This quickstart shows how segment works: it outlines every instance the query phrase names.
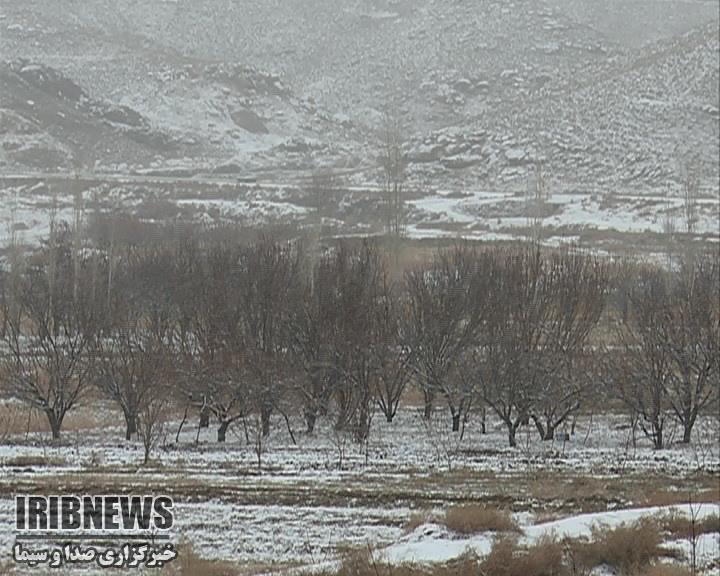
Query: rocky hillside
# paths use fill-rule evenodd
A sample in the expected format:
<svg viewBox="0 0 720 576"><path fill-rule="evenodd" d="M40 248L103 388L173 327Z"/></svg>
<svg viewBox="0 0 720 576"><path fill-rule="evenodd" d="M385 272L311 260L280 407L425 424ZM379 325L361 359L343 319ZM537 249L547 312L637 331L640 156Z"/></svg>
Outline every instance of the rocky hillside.
<svg viewBox="0 0 720 576"><path fill-rule="evenodd" d="M13 170L66 168L74 163L89 169L123 172L143 168L180 172L253 173L280 178L327 163L353 173L360 183L377 178L375 157L385 114L398 117L407 143L413 181L427 186L523 189L538 162L554 190L655 192L680 189L681 166L692 164L706 192L717 192L719 139L718 92L719 44L717 3L710 1L620 0L599 4L593 0L318 0L263 1L119 0L56 0L8 0L0 7L1 115L2 165Z"/></svg>

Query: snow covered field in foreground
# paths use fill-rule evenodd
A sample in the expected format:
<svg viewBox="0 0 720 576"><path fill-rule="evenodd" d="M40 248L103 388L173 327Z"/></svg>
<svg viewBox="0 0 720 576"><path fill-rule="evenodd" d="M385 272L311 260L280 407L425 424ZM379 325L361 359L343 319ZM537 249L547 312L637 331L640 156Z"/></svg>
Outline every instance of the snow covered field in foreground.
<svg viewBox="0 0 720 576"><path fill-rule="evenodd" d="M169 423L164 445L155 450L153 466L142 468L142 449L138 442L125 442L117 414L110 407L93 415L95 423L77 430L70 421L60 446L50 445L47 433L11 434L0 447L0 549L9 550L13 541L13 494L28 492L51 493L168 492L176 499L176 539L189 539L199 553L243 564L272 563L285 567L295 563L323 566L337 558L338 550L371 546L395 562L452 559L468 548L484 552L493 541L486 533L470 537L454 534L434 522L452 505L472 503L509 510L523 529L523 541L534 543L545 534L576 536L585 534L594 523L614 525L658 510L647 506L673 500L682 514L687 491L714 492L720 470L717 418L706 418L697 423L695 438L689 447L673 443L670 429L670 448L656 452L639 436L635 447L623 415L586 416L579 419L576 433L569 442L541 442L531 427L518 432L519 448L508 448L506 434L500 422L490 419L487 435L482 435L476 417L472 418L461 441L449 432L449 416L443 412L427 427L413 407L405 407L391 425L379 417L374 419L368 444L359 446L333 433L330 421L321 421L312 436L302 432L300 419L291 419L298 445L292 443L282 418L274 422L258 471L253 443L247 443L241 423L231 428L226 445L215 443L215 428L203 429L195 445L196 422L189 422L175 444L176 421ZM705 559L717 554L718 541L716 533L700 540ZM406 527L413 514L427 515L431 521L408 533ZM703 505L701 515L717 512L717 503Z"/></svg>
<svg viewBox="0 0 720 576"><path fill-rule="evenodd" d="M488 554L492 548L495 537L489 533L483 533L470 537L458 537L443 526L435 524L424 524L405 536L397 543L383 550L382 557L389 562L396 564L411 562L446 562L470 551L482 556ZM673 506L647 507L577 515L539 524L522 526L522 534L519 542L526 545L536 544L546 537L553 536L559 539L570 538L590 537L593 527L604 527L613 528L623 524L628 524L646 517L654 517L664 514L673 513L689 519L692 509L687 505L675 505ZM699 535L697 546L698 562L699 566L707 566L720 557L720 533ZM703 504L695 506L694 515L698 521L713 515L717 516L720 511L720 504ZM690 542L685 540L670 540L667 544L683 551L686 557L690 554Z"/></svg>

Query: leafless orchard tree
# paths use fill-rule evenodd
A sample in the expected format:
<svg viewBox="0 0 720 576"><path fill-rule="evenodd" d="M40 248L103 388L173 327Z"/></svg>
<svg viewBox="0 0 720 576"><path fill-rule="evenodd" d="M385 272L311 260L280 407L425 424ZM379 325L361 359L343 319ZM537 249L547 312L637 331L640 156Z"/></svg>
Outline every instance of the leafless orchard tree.
<svg viewBox="0 0 720 576"><path fill-rule="evenodd" d="M494 254L493 275L493 288L490 293L492 303L481 333L475 360L476 375L484 401L506 426L510 446L517 446L516 435L520 425L528 423L536 400L539 381L546 378L545 365L533 366L533 360L539 356L538 351L542 343L543 328L552 297L543 273L544 261L538 247L530 247L497 249Z"/></svg>
<svg viewBox="0 0 720 576"><path fill-rule="evenodd" d="M469 408L473 395L467 384L472 380L461 378L457 371L458 364L464 354L473 343L481 317L477 310L478 304L485 304L482 299L474 297L475 282L479 276L477 256L467 245L458 245L449 251L439 253L430 267L413 270L406 275L406 287L409 304L407 337L412 355L412 369L423 393L425 404L424 413L426 418L430 418L436 396L441 395L445 398L451 411L453 431L459 431L461 419Z"/></svg>
<svg viewBox="0 0 720 576"><path fill-rule="evenodd" d="M336 428L351 428L355 441L364 442L368 437L372 415L373 393L379 370L373 349L375 342L379 316L377 309L383 305L382 290L387 280L386 264L375 245L366 240L357 250L342 242L336 252L333 290L335 297L333 304L339 312L333 339L333 361L337 374L333 394L338 413Z"/></svg>
<svg viewBox="0 0 720 576"><path fill-rule="evenodd" d="M645 435L652 441L655 448L660 449L665 446L665 427L671 416L671 406L667 392L673 372L672 359L664 341L662 320L666 310L668 277L665 272L657 269L645 268L638 275L638 281L628 295L630 310L628 321L617 323L617 335L618 349L608 348L603 354L605 374L614 393L632 412L640 417L639 424Z"/></svg>
<svg viewBox="0 0 720 576"><path fill-rule="evenodd" d="M164 297L170 288L172 262L167 253L153 251L144 253L128 253L110 294L109 307L94 342L93 353L96 361L94 379L99 389L119 405L125 419L127 441L137 432L137 421L140 410L144 408L159 379L166 373L174 355L172 344L173 317L171 304Z"/></svg>
<svg viewBox="0 0 720 576"><path fill-rule="evenodd" d="M145 395L137 416L137 434L143 445L143 464L148 465L152 450L158 445L165 435L170 398L167 383L163 380L155 380Z"/></svg>
<svg viewBox="0 0 720 576"><path fill-rule="evenodd" d="M718 344L720 340L720 304L717 299L720 282L718 254L712 253L686 259L679 268L669 271L641 266L636 273L637 280L629 290L630 313L627 322L618 322L619 353L606 350L607 372L612 378L612 389L631 411L639 415L641 428L656 448L661 449L666 445L665 430L667 421L674 416L683 428L682 442L690 442L693 428L701 411L718 399L720 376Z"/></svg>
<svg viewBox="0 0 720 576"><path fill-rule="evenodd" d="M27 263L21 274L5 276L2 306L4 353L2 359L2 369L10 388L10 393L46 414L54 440L59 438L65 416L78 405L91 382L92 356L89 351L97 327L98 311L97 302L91 300L90 267L87 258L74 255L72 240L67 230L53 234L50 243Z"/></svg>
<svg viewBox="0 0 720 576"><path fill-rule="evenodd" d="M176 342L182 356L178 381L184 401L196 407L200 412L200 426L204 425L211 414L217 422L217 440L224 443L229 427L248 413L248 388L242 326L244 310L237 287L241 280L240 248L219 244L202 251L197 246L189 247L179 266L177 299L178 317Z"/></svg>
<svg viewBox="0 0 720 576"><path fill-rule="evenodd" d="M300 401L307 432L313 433L318 416L326 414L338 373L333 362L333 339L337 325L337 315L341 312L334 304L335 294L334 290L335 280L333 276L336 269L334 264L335 254L328 253L321 256L308 273L312 275L312 280L298 284L297 289L301 291L298 304L291 311L291 324L290 333L293 350L299 370L295 392Z"/></svg>
<svg viewBox="0 0 720 576"><path fill-rule="evenodd" d="M671 367L667 389L668 400L675 416L683 428L682 442L690 443L693 428L701 411L717 399L720 388L720 259L716 251L709 254L691 257L683 262L680 268L671 275L667 292L661 292L663 311L657 319L662 345L668 352Z"/></svg>
<svg viewBox="0 0 720 576"><path fill-rule="evenodd" d="M296 285L301 281L299 267L301 260L298 248L290 243L278 243L267 237L243 250L241 255L239 272L235 286L239 296L241 348L235 351L241 356L250 390L248 399L261 416L263 436L268 436L270 429L270 419L273 412L280 409L283 398L293 388L294 370L290 331L293 307L298 306Z"/></svg>
<svg viewBox="0 0 720 576"><path fill-rule="evenodd" d="M374 341L371 351L377 371L377 376L374 394L377 404L388 423L392 422L398 410L403 393L412 375L411 365L412 353L407 336L407 318L408 310L407 303L397 287L391 284L388 277L383 276L378 305L373 308L375 315Z"/></svg>
<svg viewBox="0 0 720 576"><path fill-rule="evenodd" d="M579 409L590 381L582 369L587 353L584 348L604 309L609 282L609 270L607 264L597 257L575 251L563 250L546 255L549 289L553 297L548 313L544 320L542 341L536 349L528 371L538 370L540 374L536 396L537 400L531 411L531 416L543 440L552 440L556 429Z"/></svg>

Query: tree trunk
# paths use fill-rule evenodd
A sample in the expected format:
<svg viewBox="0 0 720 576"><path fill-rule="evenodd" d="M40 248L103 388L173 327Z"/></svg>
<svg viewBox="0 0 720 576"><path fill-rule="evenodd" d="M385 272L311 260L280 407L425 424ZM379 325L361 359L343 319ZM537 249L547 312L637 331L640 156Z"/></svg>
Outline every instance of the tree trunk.
<svg viewBox="0 0 720 576"><path fill-rule="evenodd" d="M682 443L685 444L689 444L691 441L692 427L693 427L691 423L687 422L683 424L683 434Z"/></svg>
<svg viewBox="0 0 720 576"><path fill-rule="evenodd" d="M513 448L517 446L516 437L516 429L512 426L508 427L508 432L509 446Z"/></svg>
<svg viewBox="0 0 720 576"><path fill-rule="evenodd" d="M370 416L367 403L364 399L360 406L354 431L355 441L358 442L364 442L369 437Z"/></svg>
<svg viewBox="0 0 720 576"><path fill-rule="evenodd" d="M317 416L316 411L310 408L306 408L304 411L304 417L306 424L306 431L309 435L314 432L315 424L316 424Z"/></svg>
<svg viewBox="0 0 720 576"><path fill-rule="evenodd" d="M545 435L543 438L544 441L550 441L554 440L555 427L551 424L549 422L546 428Z"/></svg>
<svg viewBox="0 0 720 576"><path fill-rule="evenodd" d="M541 440L545 440L546 431L545 430L544 426L540 419L534 416L532 418L538 432L541 439Z"/></svg>
<svg viewBox="0 0 720 576"><path fill-rule="evenodd" d="M554 438L555 426L549 417L544 424L538 417L533 416L532 418L535 424L539 434L542 441L552 441Z"/></svg>
<svg viewBox="0 0 720 576"><path fill-rule="evenodd" d="M137 433L137 428L136 415L128 412L124 412L125 419L126 423L126 432L125 437L126 441L131 440L133 434Z"/></svg>
<svg viewBox="0 0 720 576"><path fill-rule="evenodd" d="M272 408L264 404L261 408L261 414L262 436L267 437L270 432L270 420Z"/></svg>
<svg viewBox="0 0 720 576"><path fill-rule="evenodd" d="M226 434L228 429L231 422L230 420L225 420L220 423L217 432L217 441L220 443L225 442L226 438Z"/></svg>
<svg viewBox="0 0 720 576"><path fill-rule="evenodd" d="M656 422L652 423L654 448L660 450L664 448L663 427L660 423Z"/></svg>
<svg viewBox="0 0 720 576"><path fill-rule="evenodd" d="M514 423L509 420L504 420L508 431L508 438L510 447L516 447L517 445L516 436L516 432L520 422Z"/></svg>
<svg viewBox="0 0 720 576"><path fill-rule="evenodd" d="M63 416L56 415L56 413L50 409L46 411L46 415L48 419L51 430L52 437L53 441L59 440L62 424Z"/></svg>
<svg viewBox="0 0 720 576"><path fill-rule="evenodd" d="M682 444L688 444L691 442L692 432L695 423L696 417L697 412L694 413L690 411L689 413L686 413L685 417L682 422L683 426L683 433Z"/></svg>
<svg viewBox="0 0 720 576"><path fill-rule="evenodd" d="M392 423L394 418L394 414L391 412L385 414L387 423Z"/></svg>
<svg viewBox="0 0 720 576"><path fill-rule="evenodd" d="M452 431L457 433L460 429L460 421L461 415L458 413L452 415Z"/></svg>
<svg viewBox="0 0 720 576"><path fill-rule="evenodd" d="M199 428L208 428L209 426L210 415L210 411L208 407L203 407L200 412L200 419Z"/></svg>
<svg viewBox="0 0 720 576"><path fill-rule="evenodd" d="M430 420L432 416L434 399L434 393L426 389L423 391L424 397L424 420Z"/></svg>

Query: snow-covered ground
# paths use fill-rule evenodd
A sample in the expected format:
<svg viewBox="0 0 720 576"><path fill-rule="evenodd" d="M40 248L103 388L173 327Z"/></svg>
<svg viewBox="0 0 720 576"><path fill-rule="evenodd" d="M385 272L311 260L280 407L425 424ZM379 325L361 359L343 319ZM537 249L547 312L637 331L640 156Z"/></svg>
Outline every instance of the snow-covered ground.
<svg viewBox="0 0 720 576"><path fill-rule="evenodd" d="M231 428L226 445L214 441L215 429L203 429L196 446L196 422L189 422L175 444L176 420L168 424L164 445L155 451L156 465L143 470L140 443L123 441L117 414L109 407L94 417L103 423L94 428L65 431L62 446L51 446L45 433L17 434L7 439L0 449L0 549L9 549L13 540L13 493L63 491L71 493L100 490L169 492L176 500L176 539L189 538L201 554L203 550L232 561L318 564L335 560L338 549L372 544L393 560L441 560L456 556L469 546L481 552L493 541L488 535L462 537L430 523L407 534L403 528L414 512L439 517L448 506L458 502L478 502L513 510L528 542L536 541L545 533L583 535L595 521L614 525L654 511L645 505L655 492L678 493L677 502L684 502L684 490L707 490L720 475L719 431L715 417L700 420L691 446L670 443L668 450L656 451L641 437L634 448L625 417L618 415L582 417L570 442L541 442L530 427L519 432L519 448L510 449L502 425L491 418L487 435L481 435L476 417L471 420L461 441L449 432L449 416L439 412L432 426L426 426L414 408L403 409L391 425L378 416L374 419L369 444L360 446L332 432L331 423L323 420L313 435L303 434L300 419L291 419L298 445L293 444L281 417L275 421L258 470L252 437L248 443L241 423ZM566 519L534 525L534 520L548 514ZM704 550L717 544L717 535L703 539ZM708 514L714 505L705 504L702 514Z"/></svg>
<svg viewBox="0 0 720 576"><path fill-rule="evenodd" d="M83 187L83 205L86 221L95 213L124 213L139 220L160 224L181 221L255 228L277 224L300 228L318 225L315 210L308 201L307 185L285 184L268 181L245 185L227 177L115 176L84 176L81 180L55 175L47 177L17 179L7 176L8 185L0 186L0 247L7 245L13 229L17 241L33 245L48 235L51 216L69 223L73 221L74 186ZM686 237L685 203L679 196L617 194L606 196L576 193L553 194L545 202L537 219L533 215L536 209L522 196L509 192L461 189L412 193L406 203L407 216L406 235L410 238L464 238L488 241L524 238L537 233L549 245L574 243L611 250L648 250L648 238L654 251L661 252L670 244L671 236ZM327 199L322 218L324 233L335 236L382 233L382 193L378 188L368 185L348 185ZM720 197L704 196L696 200L696 215L690 238L706 242L720 241Z"/></svg>
<svg viewBox="0 0 720 576"><path fill-rule="evenodd" d="M669 513L686 518L694 516L697 522L709 517L717 517L720 512L720 503L696 505L692 508L687 505L662 506L616 510L589 514L571 515L563 519L531 525L521 525L520 545L534 545L548 537L565 538L590 538L593 527L614 528L624 524L630 524L643 518L656 518ZM439 524L423 524L390 546L381 551L380 557L393 564L445 562L456 558L469 551L481 556L489 554L498 535L491 533L482 533L469 537L461 537ZM710 566L720 558L720 533L699 535L696 543L697 565L701 567ZM671 540L667 543L680 550L689 558L691 542L682 540ZM719 570L714 570L708 574L715 574Z"/></svg>

